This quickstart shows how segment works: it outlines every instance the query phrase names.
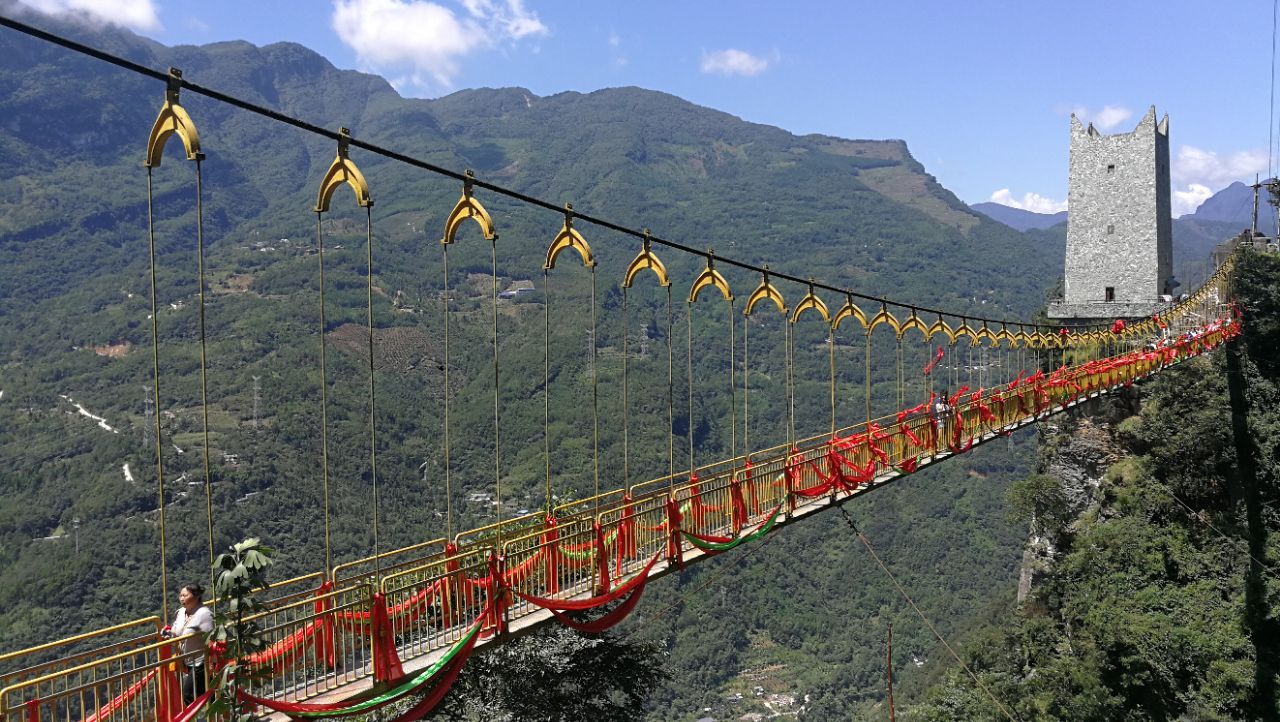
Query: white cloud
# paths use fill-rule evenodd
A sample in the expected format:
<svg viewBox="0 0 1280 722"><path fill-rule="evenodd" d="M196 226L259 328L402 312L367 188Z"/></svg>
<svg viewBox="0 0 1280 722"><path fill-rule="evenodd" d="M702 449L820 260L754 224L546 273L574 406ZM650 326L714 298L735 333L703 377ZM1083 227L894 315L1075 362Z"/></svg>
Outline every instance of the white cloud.
<svg viewBox="0 0 1280 722"><path fill-rule="evenodd" d="M1215 192L1237 181L1252 182L1255 174L1266 174L1268 162L1267 154L1260 150L1238 151L1224 155L1185 145L1180 147L1176 158L1172 161L1171 174L1174 185L1172 210L1175 217L1195 211L1201 203ZM1176 186L1184 186L1185 190L1178 191Z"/></svg>
<svg viewBox="0 0 1280 722"><path fill-rule="evenodd" d="M525 9L522 0L461 0L459 13L441 4L424 0L335 0L331 25L342 41L356 52L359 62L369 69L384 72L390 70L403 71L407 86L447 88L460 69L460 59L476 50L529 37L548 34L548 29L535 14Z"/></svg>
<svg viewBox="0 0 1280 722"><path fill-rule="evenodd" d="M1133 116L1133 111L1125 107L1116 105L1107 105L1095 112L1084 106L1077 106L1069 108L1067 112L1074 113L1082 123L1092 123L1099 131L1110 131Z"/></svg>
<svg viewBox="0 0 1280 722"><path fill-rule="evenodd" d="M1181 183L1199 183L1215 188L1222 188L1237 180L1246 180L1251 182L1254 174L1266 174L1268 161L1266 152L1261 150L1239 151L1222 156L1215 152L1184 145L1180 147L1177 156L1172 163L1171 173L1174 181Z"/></svg>
<svg viewBox="0 0 1280 722"><path fill-rule="evenodd" d="M152 0L21 0L28 6L42 13L53 15L78 17L96 22L114 24L135 30L154 31L161 28L156 9Z"/></svg>
<svg viewBox="0 0 1280 722"><path fill-rule="evenodd" d="M1008 188L998 190L991 195L990 201L996 203L1010 207L1045 214L1052 214L1067 210L1067 202L1054 200L1031 192L1025 193L1021 200L1015 199Z"/></svg>
<svg viewBox="0 0 1280 722"><path fill-rule="evenodd" d="M1215 193L1210 188L1204 185L1196 183L1190 183L1185 191L1172 190L1172 215L1176 218L1186 214L1192 213L1206 200Z"/></svg>
<svg viewBox="0 0 1280 722"><path fill-rule="evenodd" d="M1092 120L1096 127L1102 130L1109 130L1132 117L1133 112L1126 108L1108 105L1103 107Z"/></svg>
<svg viewBox="0 0 1280 722"><path fill-rule="evenodd" d="M770 64L768 60L737 49L728 49L709 53L704 53L701 60L700 66L701 72L726 76L754 76L764 71Z"/></svg>
<svg viewBox="0 0 1280 722"><path fill-rule="evenodd" d="M629 64L629 59L623 50L622 45L622 38L616 31L611 29L607 38L607 42L612 63L615 68L621 68Z"/></svg>

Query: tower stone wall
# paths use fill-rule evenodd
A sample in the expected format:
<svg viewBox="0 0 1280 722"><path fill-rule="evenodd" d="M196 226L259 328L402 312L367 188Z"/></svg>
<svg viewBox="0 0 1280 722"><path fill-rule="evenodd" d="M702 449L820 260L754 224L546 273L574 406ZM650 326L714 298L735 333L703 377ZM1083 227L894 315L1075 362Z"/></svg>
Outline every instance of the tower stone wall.
<svg viewBox="0 0 1280 722"><path fill-rule="evenodd" d="M1075 115L1071 116L1068 203L1069 207L1063 302L1050 306L1050 317L1092 319L1147 316L1157 309L1172 274L1171 211L1168 115L1158 122L1153 105L1132 133L1102 135L1091 124L1086 128Z"/></svg>

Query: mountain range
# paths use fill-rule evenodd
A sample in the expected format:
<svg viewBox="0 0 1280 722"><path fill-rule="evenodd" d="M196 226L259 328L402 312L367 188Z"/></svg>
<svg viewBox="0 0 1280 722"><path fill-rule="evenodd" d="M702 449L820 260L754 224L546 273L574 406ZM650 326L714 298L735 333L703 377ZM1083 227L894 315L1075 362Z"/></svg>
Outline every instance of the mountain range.
<svg viewBox="0 0 1280 722"><path fill-rule="evenodd" d="M19 583L0 585L0 647L6 650L152 612L159 597L156 452L148 432L160 418L171 576L204 579L208 548L259 535L283 552L282 576L316 569L322 554L318 345L327 347L334 560L362 557L373 550L363 323L373 316L382 549L444 535L443 509L456 510L455 529L492 522L493 454L501 434L504 514L542 507L547 487L564 499L593 493L591 378L601 379L600 467L606 488L666 473L670 437L692 436L700 460L732 452L731 408L724 308L700 302L686 332L660 288L619 288L622 272L640 249L635 239L580 223L600 265L596 274L568 267L542 277L542 259L564 216L477 190L502 231L496 246L480 243L468 225L444 267L438 238L462 184L352 149L377 201L367 216L343 189L319 225L325 235L326 295L321 300L315 253L317 183L336 153L334 143L187 92L181 97L203 140L209 397L202 399L193 173L173 142L154 175L160 396L153 399L146 176L139 166L164 85L4 30L0 38L0 168L10 180L0 193L0 574ZM780 271L971 315L1032 318L1062 270L1063 238L1054 228L1024 234L975 212L939 184L899 141L800 136L637 87L539 96L520 88L464 90L436 100L404 99L381 77L338 69L302 45L231 42L169 48L123 31L39 19L39 25L152 68L178 67L194 82L409 155L634 228ZM879 645L898 598L838 518L805 524L748 564L723 557L656 586L646 604L675 610L657 632L669 639L674 681L654 694L654 719L673 718L756 682L799 691L839 719L876 714L882 673ZM1023 435L927 472L852 507L926 611L948 631L962 627L1015 579L1024 530L1004 517L1002 494L1032 463L1034 441ZM785 334L775 313L751 316L751 434L755 448L786 440ZM893 340L876 337L872 379L864 375L861 339L837 338L839 418L861 418L864 392L885 412L898 394L923 395L921 385L896 388ZM796 325L798 433L825 433L829 420L825 330ZM489 282L537 289L501 307L500 330L484 323ZM681 290L705 261L655 247ZM901 644L922 659L943 658L926 629L901 629ZM450 447L454 486L444 491L442 405L452 399ZM922 688L946 663L904 669L904 695ZM721 263L740 303L761 278ZM912 385L933 349L910 342L903 361ZM207 539L202 461L208 451L215 539ZM493 342L499 343L501 423L493 427ZM694 372L667 383L667 343ZM450 319L450 383L442 380L445 316ZM1208 221L1182 244L1206 243L1219 221ZM623 348L635 397L622 406ZM955 358L948 371L959 383L977 367ZM778 283L789 302L803 297L806 285ZM735 582L729 604L713 579ZM86 552L65 542L73 527ZM617 421L632 419L628 443Z"/></svg>

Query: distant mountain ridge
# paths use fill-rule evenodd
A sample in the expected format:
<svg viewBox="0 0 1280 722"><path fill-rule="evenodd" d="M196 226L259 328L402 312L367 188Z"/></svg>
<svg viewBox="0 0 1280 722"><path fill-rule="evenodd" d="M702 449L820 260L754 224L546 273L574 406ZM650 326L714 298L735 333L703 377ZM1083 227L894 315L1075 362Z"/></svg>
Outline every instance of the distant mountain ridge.
<svg viewBox="0 0 1280 722"><path fill-rule="evenodd" d="M91 29L38 17L33 23L153 68L179 67L189 80L394 150L541 198L730 257L904 301L986 316L1031 318L1062 265L1059 239L1030 244L1022 234L970 210L913 159L905 142L798 135L637 87L538 96L520 88L464 90L436 100L403 99L380 77L339 69L300 45L232 42L169 48L115 29ZM145 173L138 165L165 85L5 31L0 42L0 170L19 181L0 188L0 460L0 576L26 582L0 586L0 649L8 650L154 610L159 593L155 570L156 451L142 440L149 423L142 388L150 376ZM191 169L172 140L155 180L162 391L152 407L161 421L167 482L170 578L199 579L207 572L204 507L185 487L201 475L201 410L207 406L216 546L259 533L281 551L280 577L315 569L327 535L320 518L317 347L329 347L333 558L342 561L369 552L370 481L359 333L366 319L365 217L342 188L325 222L326 326L321 337L315 248L317 183L335 156L334 143L185 92L181 98L202 138L212 368L207 405L199 392ZM452 324L450 385L440 379L442 315L466 319L484 308L492 251L470 224L450 254L450 308L443 305L440 233L462 185L352 148L374 197L373 302L378 364L378 461L384 550L444 534L441 510L450 492L460 529L487 523L494 508L467 498L493 488L493 381L485 324ZM668 300L647 275L628 298L618 282L640 247L636 239L581 223L601 271L599 304L587 271L565 261L555 274L554 324L545 324L538 292L501 306L503 498L511 514L543 504L544 393L549 393L556 492L582 498L591 493L591 399L586 394L588 309L599 309L600 377L616 385L627 338L640 340L627 373L667 388L662 346ZM673 617L671 662L681 683L655 697L655 710L702 707L702 695L775 662L779 644L788 649L789 678L828 710L877 705L879 656L850 652L877 648L880 628L841 621L877 607L892 593L857 547L836 544L843 527L832 521L801 527L781 545L824 550L844 578L869 580L834 593L798 576L743 588L735 603L697 621ZM867 499L868 533L883 540L910 529L904 584L946 591L917 598L925 612L940 619L965 620L1014 579L1023 529L1005 521L1000 499L1026 452L999 444L913 479L914 501L895 506L895 489ZM692 414L669 419L656 392L631 405L630 480L669 464L667 436L692 427L700 460L732 448L726 333L743 308L682 299L704 259L655 248L671 275L677 313L693 307L693 367ZM785 437L784 370L782 315L761 312L751 318L751 441L761 447ZM477 191L499 227L498 275L542 285L542 262L562 216ZM861 341L829 346L821 325L808 318L797 324L797 373L805 381L828 378L828 348L836 349L841 397L859 400L866 380ZM623 394L600 397L602 470L611 484L621 483ZM795 385L801 432L827 424L828 386L821 382ZM877 334L871 393L888 407L895 384L892 335ZM441 485L441 401L446 392L455 401L450 417L456 487ZM38 543L79 518L79 537L110 553L77 555L69 544ZM741 300L761 277L717 263ZM116 435L85 422L62 394L112 422ZM651 589L653 611L676 595L661 582ZM923 632L903 630L906 647L932 649ZM799 301L806 288L776 281L789 301ZM755 642L759 608L775 623ZM837 674L798 679L841 659ZM695 595L690 615L715 608ZM553 383L544 385L544 352Z"/></svg>
<svg viewBox="0 0 1280 722"><path fill-rule="evenodd" d="M1067 221L1067 210L1052 214L1043 214L1016 208L993 202L984 202L970 205L972 209L1013 228L1020 231L1048 228Z"/></svg>
<svg viewBox="0 0 1280 722"><path fill-rule="evenodd" d="M1251 227L1254 197L1253 187L1237 180L1203 201L1193 213L1183 215L1174 220L1192 220L1200 222L1226 223L1243 228ZM1068 220L1068 210L1052 214L1043 214L1016 208L993 202L970 204L970 208L1017 230L1046 229ZM1264 234L1274 235L1276 224L1275 209L1267 203L1265 195L1259 201L1258 230Z"/></svg>
<svg viewBox="0 0 1280 722"><path fill-rule="evenodd" d="M1172 224L1175 276L1194 285L1207 273L1209 252L1219 243L1250 227L1252 220L1253 191L1250 186L1237 182L1211 196L1193 213L1174 219ZM1048 242L1065 244L1069 211L1052 214L1042 214L988 202L971 204L972 209L998 222L1027 234L1032 243L1038 244ZM1259 214L1258 231L1269 234L1274 233L1275 223L1274 208L1269 215L1265 205Z"/></svg>
<svg viewBox="0 0 1280 722"><path fill-rule="evenodd" d="M1194 213L1182 216L1181 219L1192 219L1200 221L1232 223L1242 229L1252 227L1254 192L1251 185L1237 181L1205 200ZM1264 191L1258 200L1258 231L1267 235L1274 235L1276 227L1276 215L1274 206L1270 205Z"/></svg>

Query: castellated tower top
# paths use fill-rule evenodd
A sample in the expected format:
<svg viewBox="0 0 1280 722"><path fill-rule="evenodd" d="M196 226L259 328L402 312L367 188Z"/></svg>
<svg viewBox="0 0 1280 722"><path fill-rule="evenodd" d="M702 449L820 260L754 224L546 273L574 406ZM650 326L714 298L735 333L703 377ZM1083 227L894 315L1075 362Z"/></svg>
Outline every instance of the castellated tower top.
<svg viewBox="0 0 1280 722"><path fill-rule="evenodd" d="M1091 123L1087 127L1073 114L1070 120L1070 144L1067 235L1064 300L1050 306L1049 317L1068 319L1104 319L1148 316L1161 306L1161 296L1173 292L1172 263L1169 139L1168 115L1157 122L1154 104L1132 132L1103 136Z"/></svg>

